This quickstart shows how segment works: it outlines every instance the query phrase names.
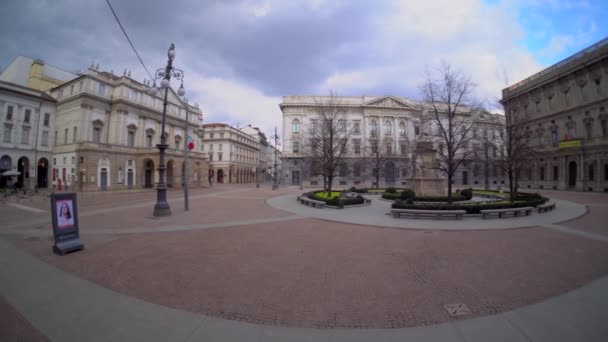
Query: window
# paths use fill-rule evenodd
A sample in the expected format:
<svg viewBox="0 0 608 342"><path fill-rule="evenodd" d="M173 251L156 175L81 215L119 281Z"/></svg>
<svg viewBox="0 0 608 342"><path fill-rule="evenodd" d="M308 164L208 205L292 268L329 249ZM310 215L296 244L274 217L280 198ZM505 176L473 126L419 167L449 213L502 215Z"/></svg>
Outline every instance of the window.
<svg viewBox="0 0 608 342"><path fill-rule="evenodd" d="M223 159L223 153L218 153L218 161L222 161Z"/></svg>
<svg viewBox="0 0 608 342"><path fill-rule="evenodd" d="M354 148L353 149L355 154L360 154L361 150L361 141L357 139L353 141Z"/></svg>
<svg viewBox="0 0 608 342"><path fill-rule="evenodd" d="M146 137L146 147L150 148L152 147L153 135L151 132L147 132Z"/></svg>
<svg viewBox="0 0 608 342"><path fill-rule="evenodd" d="M540 98L537 98L535 102L536 112L539 113L541 112Z"/></svg>
<svg viewBox="0 0 608 342"><path fill-rule="evenodd" d="M549 111L553 110L553 97L552 95L547 97L548 109Z"/></svg>
<svg viewBox="0 0 608 342"><path fill-rule="evenodd" d="M181 139L180 139L177 137L176 136L174 140L175 144L175 149L178 150L180 149L180 145Z"/></svg>
<svg viewBox="0 0 608 342"><path fill-rule="evenodd" d="M294 119L292 122L292 133L294 133L296 134L300 133L300 121L298 119Z"/></svg>
<svg viewBox="0 0 608 342"><path fill-rule="evenodd" d="M559 141L559 133L557 129L556 129L552 131L552 143L553 145L557 145Z"/></svg>
<svg viewBox="0 0 608 342"><path fill-rule="evenodd" d="M75 143L77 142L77 128L79 127L73 127L73 138L72 142Z"/></svg>
<svg viewBox="0 0 608 342"><path fill-rule="evenodd" d="M371 152L374 154L378 153L378 145L376 141L371 141Z"/></svg>
<svg viewBox="0 0 608 342"><path fill-rule="evenodd" d="M388 154L392 154L392 144L390 143L386 143L385 147L387 155Z"/></svg>
<svg viewBox="0 0 608 342"><path fill-rule="evenodd" d="M586 131L587 139L591 139L592 137L592 121L590 120L585 123L585 127Z"/></svg>
<svg viewBox="0 0 608 342"><path fill-rule="evenodd" d="M22 136L21 143L24 144L28 144L29 142L30 131L30 127L24 127L26 126L22 127Z"/></svg>
<svg viewBox="0 0 608 342"><path fill-rule="evenodd" d="M479 177L480 170L480 166L478 164L474 164L473 169L473 177Z"/></svg>
<svg viewBox="0 0 608 342"><path fill-rule="evenodd" d="M406 155L407 151L407 147L406 143L401 143L400 145L400 149L401 155Z"/></svg>
<svg viewBox="0 0 608 342"><path fill-rule="evenodd" d="M570 139L574 139L576 136L576 124L574 121L570 121L567 126L568 130L568 138Z"/></svg>
<svg viewBox="0 0 608 342"><path fill-rule="evenodd" d="M54 144L56 147L58 140L58 132L56 129L54 132Z"/></svg>
<svg viewBox="0 0 608 342"><path fill-rule="evenodd" d="M223 144L220 143L218 146L218 151L222 151L223 149Z"/></svg>
<svg viewBox="0 0 608 342"><path fill-rule="evenodd" d="M11 121L13 117L13 113L14 107L12 106L7 106L6 119L6 121Z"/></svg>
<svg viewBox="0 0 608 342"><path fill-rule="evenodd" d="M100 143L101 133L101 127L97 126L96 126L94 127L93 128L93 134L92 139L94 143Z"/></svg>
<svg viewBox="0 0 608 342"><path fill-rule="evenodd" d="M99 83L98 88L98 95L101 96L105 96L106 90L106 85L101 83Z"/></svg>
<svg viewBox="0 0 608 342"><path fill-rule="evenodd" d="M339 131L342 133L346 133L346 121L344 120L339 120Z"/></svg>
<svg viewBox="0 0 608 342"><path fill-rule="evenodd" d="M553 169L553 180L557 181L558 179L559 181L559 168L556 166L554 166Z"/></svg>
<svg viewBox="0 0 608 342"><path fill-rule="evenodd" d="M370 124L370 134L373 136L377 135L377 131L378 129L377 124L375 120L372 120Z"/></svg>
<svg viewBox="0 0 608 342"><path fill-rule="evenodd" d="M608 181L608 164L604 164L604 181Z"/></svg>
<svg viewBox="0 0 608 342"><path fill-rule="evenodd" d="M209 153L209 161L212 162L213 162L213 153Z"/></svg>
<svg viewBox="0 0 608 342"><path fill-rule="evenodd" d="M602 133L602 137L606 138L607 136L608 138L608 127L607 120L605 119L603 119L600 121Z"/></svg>
<svg viewBox="0 0 608 342"><path fill-rule="evenodd" d="M420 127L419 125L415 125L414 128L414 132L416 136L420 134Z"/></svg>
<svg viewBox="0 0 608 342"><path fill-rule="evenodd" d="M201 140L200 146L200 150L203 151L204 151L204 145L202 141Z"/></svg>
<svg viewBox="0 0 608 342"><path fill-rule="evenodd" d="M213 139L214 137L214 133L210 133L210 139Z"/></svg>
<svg viewBox="0 0 608 342"><path fill-rule="evenodd" d="M475 126L472 130L472 132L473 138L477 138L478 132L476 127Z"/></svg>
<svg viewBox="0 0 608 342"><path fill-rule="evenodd" d="M75 163L75 158L73 155L71 158L71 164L74 165Z"/></svg>
<svg viewBox="0 0 608 342"><path fill-rule="evenodd" d="M70 95L73 95L74 93L74 85L71 85L70 88Z"/></svg>
<svg viewBox="0 0 608 342"><path fill-rule="evenodd" d="M440 155L443 155L444 151L444 146L443 144L439 144L438 150Z"/></svg>
<svg viewBox="0 0 608 342"><path fill-rule="evenodd" d="M50 113L45 113L44 115L44 119L43 124L45 127L49 127L50 119Z"/></svg>
<svg viewBox="0 0 608 342"><path fill-rule="evenodd" d="M384 127L385 129L385 135L391 135L392 133L392 125L390 121L385 121Z"/></svg>
<svg viewBox="0 0 608 342"><path fill-rule="evenodd" d="M569 106L570 104L570 98L569 96L570 88L568 87L563 90L563 91L565 103L566 106Z"/></svg>
<svg viewBox="0 0 608 342"><path fill-rule="evenodd" d="M319 127L318 126L318 121L316 120L312 120L311 122L312 128L312 132L315 133L317 132Z"/></svg>
<svg viewBox="0 0 608 342"><path fill-rule="evenodd" d="M594 181L595 171L594 164L590 164L588 167L588 180L590 181Z"/></svg>
<svg viewBox="0 0 608 342"><path fill-rule="evenodd" d="M5 124L4 127L3 138L3 142L11 142L12 126L12 124Z"/></svg>
<svg viewBox="0 0 608 342"><path fill-rule="evenodd" d="M47 131L43 131L42 133L42 137L41 146L48 146L49 140L49 132Z"/></svg>
<svg viewBox="0 0 608 342"><path fill-rule="evenodd" d="M582 80L578 82L581 98L584 101L588 100L587 99L586 84L588 83L584 80Z"/></svg>
<svg viewBox="0 0 608 342"><path fill-rule="evenodd" d="M542 181L544 181L545 177L545 169L544 167L540 167L539 178Z"/></svg>
<svg viewBox="0 0 608 342"><path fill-rule="evenodd" d="M24 123L28 123L28 124L30 123L31 111L30 109L26 109L25 111L24 118Z"/></svg>
<svg viewBox="0 0 608 342"><path fill-rule="evenodd" d="M355 121L354 123L354 127L353 128L354 134L360 134L360 123L359 121Z"/></svg>
<svg viewBox="0 0 608 342"><path fill-rule="evenodd" d="M292 145L292 152L295 154L299 153L299 142L295 141L294 141Z"/></svg>
<svg viewBox="0 0 608 342"><path fill-rule="evenodd" d="M62 99L63 97L63 89L60 89L58 92L58 99Z"/></svg>
<svg viewBox="0 0 608 342"><path fill-rule="evenodd" d="M132 130L128 130L127 143L128 146L130 147L134 147L135 133L136 132Z"/></svg>
<svg viewBox="0 0 608 342"><path fill-rule="evenodd" d="M353 167L353 176L356 177L360 177L361 175L361 165L359 164L355 164Z"/></svg>
<svg viewBox="0 0 608 342"><path fill-rule="evenodd" d="M213 151L213 146L215 145L211 144L209 146L209 151Z"/></svg>
<svg viewBox="0 0 608 342"><path fill-rule="evenodd" d="M224 133L220 133L220 138L224 138Z"/></svg>
<svg viewBox="0 0 608 342"><path fill-rule="evenodd" d="M64 144L67 144L68 142L68 136L69 130L70 129L66 128L64 130Z"/></svg>
<svg viewBox="0 0 608 342"><path fill-rule="evenodd" d="M406 135L406 127L404 122L400 122L399 127L399 133L401 137L402 135L402 137Z"/></svg>
<svg viewBox="0 0 608 342"><path fill-rule="evenodd" d="M593 80L596 86L596 89L597 95L601 95L602 94L601 89L601 77L599 76Z"/></svg>
<svg viewBox="0 0 608 342"><path fill-rule="evenodd" d="M79 92L82 92L83 88L83 82L79 82Z"/></svg>

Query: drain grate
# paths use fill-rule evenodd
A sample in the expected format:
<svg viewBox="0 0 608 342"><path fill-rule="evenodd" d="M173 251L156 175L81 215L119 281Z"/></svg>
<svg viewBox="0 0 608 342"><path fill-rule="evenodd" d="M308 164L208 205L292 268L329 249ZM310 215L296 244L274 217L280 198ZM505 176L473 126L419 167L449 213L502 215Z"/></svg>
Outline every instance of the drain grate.
<svg viewBox="0 0 608 342"><path fill-rule="evenodd" d="M448 313L451 317L457 317L462 316L469 315L472 313L471 312L467 306L463 303L456 303L452 304L445 304L444 307Z"/></svg>

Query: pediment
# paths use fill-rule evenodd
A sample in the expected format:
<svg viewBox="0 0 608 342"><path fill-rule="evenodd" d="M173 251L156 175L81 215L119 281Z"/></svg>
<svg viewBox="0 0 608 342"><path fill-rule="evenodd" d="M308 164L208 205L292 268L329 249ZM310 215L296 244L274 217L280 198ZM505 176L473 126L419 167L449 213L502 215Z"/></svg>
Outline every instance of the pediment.
<svg viewBox="0 0 608 342"><path fill-rule="evenodd" d="M391 96L386 96L375 99L363 104L364 107L371 107L392 108L412 109L416 109L415 107L398 98Z"/></svg>

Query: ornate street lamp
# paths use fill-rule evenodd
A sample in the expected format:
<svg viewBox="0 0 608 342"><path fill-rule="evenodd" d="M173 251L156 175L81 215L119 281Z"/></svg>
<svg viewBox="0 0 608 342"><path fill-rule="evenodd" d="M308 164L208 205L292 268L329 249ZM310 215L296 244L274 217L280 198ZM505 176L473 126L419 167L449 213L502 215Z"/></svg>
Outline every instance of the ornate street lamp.
<svg viewBox="0 0 608 342"><path fill-rule="evenodd" d="M155 205L153 215L156 216L171 216L171 210L166 198L167 187L166 180L165 150L168 146L166 139L165 130L168 90L169 90L171 77L172 77L182 82L177 92L178 96L185 96L185 91L183 84L183 71L172 66L175 55L175 45L172 43L167 53L168 61L165 68L159 68L155 73L155 77L153 85L150 89L150 94L155 95L157 91L156 85L156 81L160 79L160 88L165 90L161 127L161 138L160 142L157 146L159 149L159 182L157 186L157 201Z"/></svg>

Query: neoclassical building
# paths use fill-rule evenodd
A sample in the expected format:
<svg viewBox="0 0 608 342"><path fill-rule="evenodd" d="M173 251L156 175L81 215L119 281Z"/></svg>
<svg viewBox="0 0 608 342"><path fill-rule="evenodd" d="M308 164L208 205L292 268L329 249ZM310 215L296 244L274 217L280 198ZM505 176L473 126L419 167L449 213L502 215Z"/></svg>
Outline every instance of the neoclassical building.
<svg viewBox="0 0 608 342"><path fill-rule="evenodd" d="M219 123L211 123L202 125L203 131L203 138L201 144L201 151L208 155L210 165L208 177L212 177L214 183L254 183L256 180L256 172L259 166L259 160L260 144L257 135L251 135L239 129L233 127L227 124Z"/></svg>
<svg viewBox="0 0 608 342"><path fill-rule="evenodd" d="M506 112L525 118L524 121L531 137L531 144L538 152L538 156L520 177L520 187L585 191L608 192L608 37L599 42L534 75L503 90L502 103Z"/></svg>
<svg viewBox="0 0 608 342"><path fill-rule="evenodd" d="M46 188L50 186L51 175L50 170L50 162L52 158L52 144L54 137L54 123L56 108L56 100L43 92L15 84L0 81L0 173L11 170L20 172L19 176L12 178L19 186L29 190L36 188ZM0 175L0 188L4 188L6 184L6 178Z"/></svg>
<svg viewBox="0 0 608 342"><path fill-rule="evenodd" d="M46 91L78 77L75 73L69 72L48 64L40 59L34 59L23 56L17 56L0 74L0 81L16 84L39 91Z"/></svg>
<svg viewBox="0 0 608 342"><path fill-rule="evenodd" d="M51 96L57 100L57 111L53 135L52 181L54 185L82 191L113 190L140 188L153 188L159 180L158 169L159 151L156 145L160 143L164 91L153 95L149 94L147 86L132 79L126 74L119 76L90 67L85 74L50 90ZM184 173L183 165L187 135L192 136L196 142L201 135L202 112L200 108L184 103L171 88L169 92L165 130L169 147L165 156L167 183L168 187L181 187ZM189 155L189 185L194 186L207 186L208 159L195 148ZM186 111L189 115L186 122Z"/></svg>
<svg viewBox="0 0 608 342"><path fill-rule="evenodd" d="M419 136L424 133L430 135L435 142L435 149L443 148L437 136L438 131L435 125L427 119L427 109L423 103L402 97L385 96L336 97L312 96L285 96L279 106L283 114L283 162L281 175L283 184L311 186L322 186L322 177L310 177L307 171L308 166L304 157L304 146L308 143L306 135L319 119L320 107L331 101L343 111L339 122L351 133L344 165L340 167L336 179L336 187L371 187L375 181L369 162L373 149L381 148L386 160L380 172L380 186L408 186L407 180L412 176L412 151ZM454 185L472 186L488 184L493 188L498 187L505 183L505 175L494 166L484 167L483 152L463 163L454 180ZM463 112L458 114L474 122L469 149L480 148L483 138L494 137L492 146L496 146L500 133L504 127L504 116L485 112ZM499 152L492 151L490 156L499 157Z"/></svg>

